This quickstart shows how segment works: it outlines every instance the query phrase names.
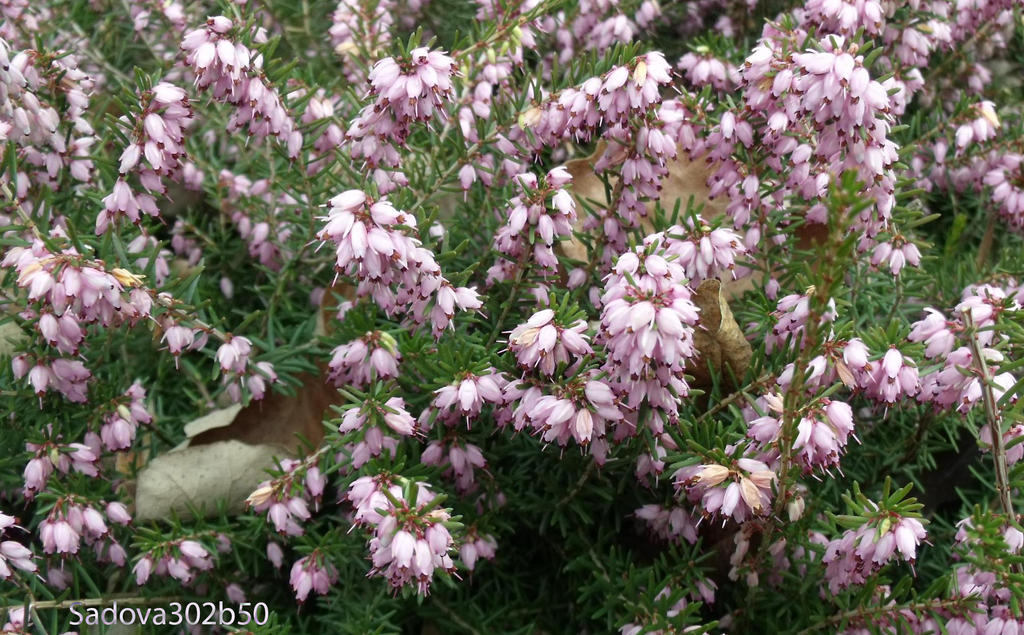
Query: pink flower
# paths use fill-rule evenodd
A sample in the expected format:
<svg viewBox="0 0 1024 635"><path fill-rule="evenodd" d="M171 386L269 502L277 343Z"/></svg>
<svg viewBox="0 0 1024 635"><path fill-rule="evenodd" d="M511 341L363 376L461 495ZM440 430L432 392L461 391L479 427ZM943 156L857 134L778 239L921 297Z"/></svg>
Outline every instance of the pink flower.
<svg viewBox="0 0 1024 635"><path fill-rule="evenodd" d="M263 60L262 54L253 51L241 43L232 41L229 34L235 26L226 16L216 16L208 19L206 25L186 33L180 47L185 53L185 61L196 75L196 86L211 93L214 99L234 106L235 110L228 122L228 131L234 131L246 126L250 135L260 139L271 135L284 145L291 158L298 158L302 147L302 135L277 92L262 72Z"/></svg>
<svg viewBox="0 0 1024 635"><path fill-rule="evenodd" d="M938 356L948 356L956 344L956 337L952 329L955 325L947 320L943 314L933 309L926 309L927 317L915 323L908 337L912 341L926 343L925 356L931 358Z"/></svg>
<svg viewBox="0 0 1024 635"><path fill-rule="evenodd" d="M327 561L325 556L315 550L311 555L301 558L294 563L290 572L289 582L296 596L297 600L301 603L305 602L310 592L314 591L320 595L325 595L330 590L330 586L337 581L338 575L336 568Z"/></svg>
<svg viewBox="0 0 1024 635"><path fill-rule="evenodd" d="M736 277L735 264L737 257L742 257L748 251L741 237L731 230L726 228L713 229L702 224L698 226L695 218L687 216L682 225L674 225L665 230L667 254L678 257L678 262L684 269L684 273L690 285L696 287L701 282L710 278Z"/></svg>
<svg viewBox="0 0 1024 635"><path fill-rule="evenodd" d="M772 484L777 475L763 462L747 458L739 458L732 468L716 464L698 465L680 469L674 474L674 481L677 491L685 492L689 499L700 504L704 517L721 516L724 523L730 517L741 523L754 515L763 515L769 512L772 494Z"/></svg>
<svg viewBox="0 0 1024 635"><path fill-rule="evenodd" d="M849 529L839 538L833 540L827 546L823 561L826 565L826 576L831 591L835 593L853 584L862 584L890 560L898 552L904 559L912 564L916 557L916 547L927 535L921 522L915 518L895 516L892 512L888 512L884 523L879 520L869 522L856 529Z"/></svg>
<svg viewBox="0 0 1024 635"><path fill-rule="evenodd" d="M356 507L355 524L364 526L374 532L368 544L372 566L369 576L386 576L394 589L413 584L421 595L428 594L435 570L452 573L456 570L450 554L454 549L454 541L444 524L451 518L447 510L430 505L435 496L426 484L405 482L409 488L415 488L415 504L408 501L402 486L373 480L369 477L364 477L351 484L347 497ZM383 496L382 487L387 487L391 498ZM378 505L372 513L367 513L369 505Z"/></svg>
<svg viewBox="0 0 1024 635"><path fill-rule="evenodd" d="M249 356L251 352L251 342L247 337L229 335L227 340L221 345L216 354L216 358L223 371L228 372L244 373L247 365Z"/></svg>
<svg viewBox="0 0 1024 635"><path fill-rule="evenodd" d="M107 504L106 509L106 516L110 521L126 527L131 521L131 517L126 508L121 502L112 502Z"/></svg>
<svg viewBox="0 0 1024 635"><path fill-rule="evenodd" d="M330 376L336 385L360 388L367 386L374 378L386 379L398 377L398 364L401 358L395 339L388 333L380 331L367 332L363 337L335 348L329 366L331 371Z"/></svg>
<svg viewBox="0 0 1024 635"><path fill-rule="evenodd" d="M485 404L500 405L503 401L503 388L507 382L503 376L492 368L485 373L478 375L468 372L460 379L435 391L435 396L431 404L447 422L452 421L454 417L464 417L469 425L479 414Z"/></svg>
<svg viewBox="0 0 1024 635"><path fill-rule="evenodd" d="M137 585L141 586L147 582L153 569L154 563L152 558L148 555L146 555L139 560L133 568L133 572L136 578Z"/></svg>
<svg viewBox="0 0 1024 635"><path fill-rule="evenodd" d="M920 382L916 365L899 351L892 346L875 366L864 387L867 395L880 401L891 404L896 402L902 395L911 396L916 395L920 389Z"/></svg>
<svg viewBox="0 0 1024 635"><path fill-rule="evenodd" d="M36 572L37 568L32 551L20 543L12 540L0 540L0 581L9 579L15 574L10 567L31 573ZM11 527L15 526L15 519L0 512L0 538L2 538L5 531Z"/></svg>
<svg viewBox="0 0 1024 635"><path fill-rule="evenodd" d="M328 205L330 211L317 238L335 244L336 270L339 274L355 277L358 282L357 296L370 296L389 315L409 315L416 324L424 324L429 318L436 338L450 325L456 310L474 310L483 305L474 289L464 287L454 288L442 275L432 253L416 239L409 236L407 228L415 229L417 219L397 209L385 199L372 201L361 191L349 190L332 198Z"/></svg>
<svg viewBox="0 0 1024 635"><path fill-rule="evenodd" d="M470 443L461 443L453 439L449 443L433 440L421 454L421 462L426 465L432 465L440 467L450 467L444 474L454 476L457 489L462 492L470 491L474 484L475 470L486 467L486 461L479 447Z"/></svg>
<svg viewBox="0 0 1024 635"><path fill-rule="evenodd" d="M559 263L553 249L556 242L572 235L576 215L574 199L562 186L572 180L564 168L555 168L541 181L532 173L519 173L513 180L519 192L508 202L506 222L495 235L494 242L495 248L514 262L530 258L545 275L555 272ZM508 260L500 260L488 273L488 282L506 279L512 273L507 266Z"/></svg>
<svg viewBox="0 0 1024 635"><path fill-rule="evenodd" d="M628 397L628 406L636 409L645 400L671 416L676 415L678 398L688 395L689 388L684 378L685 362L697 354L693 342L693 330L699 319L698 310L690 299L692 291L686 286L683 269L661 249L662 237L658 234L646 238L647 245L620 256L613 271L608 277L601 301L603 305L599 340L608 351L608 359L603 368L609 375L616 390Z"/></svg>
<svg viewBox="0 0 1024 635"><path fill-rule="evenodd" d="M698 537L696 524L690 512L676 506L667 508L657 504L647 504L638 509L634 513L637 517L645 521L650 532L661 539L669 541L677 541L681 538L692 544L696 543Z"/></svg>
<svg viewBox="0 0 1024 635"><path fill-rule="evenodd" d="M283 558L284 556L283 551L278 543L268 542L266 549L268 560L272 563L275 568L280 568L283 562Z"/></svg>
<svg viewBox="0 0 1024 635"><path fill-rule="evenodd" d="M493 536L485 534L479 534L475 528L467 532L462 544L459 549L459 555L462 562L469 571L475 570L477 562L481 559L492 560L496 557L497 542Z"/></svg>
<svg viewBox="0 0 1024 635"><path fill-rule="evenodd" d="M509 337L509 348L516 356L519 365L525 368L536 368L544 375L553 375L558 364L567 364L593 352L586 334L589 325L581 318L570 325L563 325L555 322L555 312L548 308L537 312L525 323L512 330Z"/></svg>

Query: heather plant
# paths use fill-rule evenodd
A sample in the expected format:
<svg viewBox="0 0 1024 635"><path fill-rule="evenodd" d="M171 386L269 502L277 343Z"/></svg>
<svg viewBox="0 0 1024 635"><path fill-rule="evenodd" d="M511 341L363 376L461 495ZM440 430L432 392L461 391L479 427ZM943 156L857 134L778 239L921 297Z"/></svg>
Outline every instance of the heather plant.
<svg viewBox="0 0 1024 635"><path fill-rule="evenodd" d="M0 629L6 633L96 632L76 617L114 604L152 612L191 602L250 608L250 621L148 622L142 632L879 633L1015 634L1024 630L1022 361L1024 342L1024 4L1007 0L810 0L806 2L606 0L311 0L304 2L11 1L0 5L0 516Z"/></svg>

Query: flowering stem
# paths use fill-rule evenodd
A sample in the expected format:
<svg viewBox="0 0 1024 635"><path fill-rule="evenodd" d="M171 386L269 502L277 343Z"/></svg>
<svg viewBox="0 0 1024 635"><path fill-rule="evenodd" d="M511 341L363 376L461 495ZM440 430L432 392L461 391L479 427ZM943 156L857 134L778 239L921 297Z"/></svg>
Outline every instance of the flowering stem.
<svg viewBox="0 0 1024 635"><path fill-rule="evenodd" d="M990 374L982 349L978 340L971 313L967 311L963 315L967 327L974 368L980 377L983 407L992 438L992 454L994 463L997 489L1002 510L1010 522L1014 522L1016 518L1011 495L1006 454L1001 423L1002 418L992 386Z"/></svg>

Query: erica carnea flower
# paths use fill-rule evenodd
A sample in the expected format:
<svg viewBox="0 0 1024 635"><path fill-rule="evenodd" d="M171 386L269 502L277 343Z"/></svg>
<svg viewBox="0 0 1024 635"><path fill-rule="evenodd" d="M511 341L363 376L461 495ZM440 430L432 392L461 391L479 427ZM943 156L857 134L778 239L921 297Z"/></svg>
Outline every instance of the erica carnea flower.
<svg viewBox="0 0 1024 635"><path fill-rule="evenodd" d="M183 539L164 543L143 555L133 568L137 585L141 586L147 582L152 574L169 577L177 580L182 584L187 586L193 583L199 573L214 569L213 553L199 541L192 539Z"/></svg>
<svg viewBox="0 0 1024 635"><path fill-rule="evenodd" d="M535 313L524 323L512 330L508 338L509 348L515 355L519 365L525 368L535 368L544 375L553 375L558 364L567 364L593 352L586 334L588 327L587 323L581 319L569 324L561 325L556 320L555 312L550 309L544 309Z"/></svg>
<svg viewBox="0 0 1024 635"><path fill-rule="evenodd" d="M868 576L872 575L896 556L912 564L916 559L917 547L926 536L926 532L921 522L915 518L894 516L871 524L866 524L856 529L847 530L840 538L835 539L828 544L823 560L826 565L826 576L830 590L834 593L853 584L863 584Z"/></svg>
<svg viewBox="0 0 1024 635"><path fill-rule="evenodd" d="M41 444L27 443L26 450L35 453L35 457L28 461L23 472L25 486L23 492L26 498L31 498L46 487L48 480L55 470L59 474L68 474L71 470L95 478L99 473L98 467L100 456L98 440L97 437L95 447L81 443L62 443L58 440Z"/></svg>
<svg viewBox="0 0 1024 635"><path fill-rule="evenodd" d="M382 379L398 377L398 364L401 358L395 339L386 332L374 331L348 343L335 347L330 364L331 377L337 386L366 387L374 377Z"/></svg>
<svg viewBox="0 0 1024 635"><path fill-rule="evenodd" d="M400 170L400 148L411 132L413 122L427 122L434 118L443 119L447 117L444 106L453 96L452 79L455 69L455 61L442 51L420 47L412 50L404 60L388 57L377 61L370 71L368 77L374 102L363 109L346 130L344 144L353 160L364 161L373 171L373 177L379 191L385 195L400 185L408 184L408 180Z"/></svg>
<svg viewBox="0 0 1024 635"><path fill-rule="evenodd" d="M469 571L474 571L477 565L480 560L494 560L498 544L494 537L488 534L481 534L474 527L466 532L466 534L459 549L459 556L461 561Z"/></svg>
<svg viewBox="0 0 1024 635"><path fill-rule="evenodd" d="M380 456L385 449L393 455L398 443L398 438L412 436L417 433L417 422L406 409L404 399L397 397L391 397L383 401L370 397L346 410L342 417L338 430L342 435L352 435L346 438L351 439L346 450L353 467L358 468L372 457Z"/></svg>
<svg viewBox="0 0 1024 635"><path fill-rule="evenodd" d="M515 269L528 259L546 273L554 272L559 262L552 248L558 240L571 236L576 215L574 198L563 187L571 183L571 177L564 167L558 167L548 172L544 179L539 181L533 173L518 174L512 181L517 185L518 194L510 200L505 224L496 232L494 240L497 251L507 256L508 260L501 260L489 270L489 280L502 280L513 277Z"/></svg>
<svg viewBox="0 0 1024 635"><path fill-rule="evenodd" d="M325 555L315 550L313 553L296 561L290 570L289 582L295 594L297 600L301 603L307 599L310 591L314 591L321 596L327 594L332 584L337 581L338 575L337 569L327 560Z"/></svg>
<svg viewBox="0 0 1024 635"><path fill-rule="evenodd" d="M357 295L371 297L387 314L407 316L418 324L430 320L434 333L438 335L450 326L456 310L475 310L482 304L474 288L455 288L442 275L432 253L408 233L406 228L415 229L417 219L397 209L386 199L374 201L361 191L349 190L331 199L327 206L330 211L324 227L318 235L319 240L334 242L336 254L336 269L339 274L353 277L358 281Z"/></svg>
<svg viewBox="0 0 1024 635"><path fill-rule="evenodd" d="M436 390L431 406L446 425L455 425L460 419L464 419L468 426L479 415L485 404L497 405L504 403L502 391L506 383L504 376L491 367L485 372L477 374L468 372L452 383Z"/></svg>
<svg viewBox="0 0 1024 635"><path fill-rule="evenodd" d="M0 512L0 580L7 580L14 575L13 568L33 574L38 568L32 551L19 542L12 540L2 540L6 531L12 527L16 527L16 518Z"/></svg>
<svg viewBox="0 0 1024 635"><path fill-rule="evenodd" d="M227 128L232 131L247 127L249 134L257 138L274 136L286 145L290 157L296 158L301 150L303 138L275 88L269 83L263 72L263 55L253 51L233 38L234 23L224 15L208 18L206 25L186 33L181 43L186 62L195 74L195 84L201 90L209 91L215 99L236 106Z"/></svg>
<svg viewBox="0 0 1024 635"><path fill-rule="evenodd" d="M100 432L100 437L105 447L111 450L119 450L129 448L134 441L138 424L148 424L152 422L152 416L148 411L145 404L146 390L136 381L125 393L123 401L119 403L114 411L103 416L104 422Z"/></svg>
<svg viewBox="0 0 1024 635"><path fill-rule="evenodd" d="M302 535L304 531L301 524L312 517L306 500L312 500L315 506L319 504L324 491L325 479L316 465L310 465L309 461L286 459L280 465L282 472L281 476L262 482L248 497L245 504L257 512L267 512L267 519L271 522L278 533L284 535Z"/></svg>
<svg viewBox="0 0 1024 635"><path fill-rule="evenodd" d="M614 269L607 279L603 296L600 341L608 351L608 360L604 367L617 391L627 396L627 404L634 409L645 401L671 415L676 414L679 398L688 395L689 388L683 375L686 362L697 354L693 342L693 329L699 318L698 309L690 299L692 294L681 266L659 248L659 236L649 237L649 246L626 253L619 257Z"/></svg>
<svg viewBox="0 0 1024 635"><path fill-rule="evenodd" d="M450 443L435 440L429 443L420 458L422 464L443 467L447 467L446 474L453 476L458 490L464 492L472 490L475 479L475 470L486 468L486 460L480 448L472 443L462 443L452 438Z"/></svg>
<svg viewBox="0 0 1024 635"><path fill-rule="evenodd" d="M739 458L732 468L717 464L703 464L680 469L673 477L676 488L694 502L698 502L704 517L721 516L724 523L730 517L738 522L743 522L752 516L769 513L772 496L772 484L777 475L763 462L748 458Z"/></svg>
<svg viewBox="0 0 1024 635"><path fill-rule="evenodd" d="M101 234L107 231L112 221L122 216L136 224L140 222L140 214L155 216L160 213L153 193L164 194L167 189L163 181L164 177L180 180L184 178L185 132L193 118L193 112L184 90L167 82L160 82L141 96L142 108L131 125L131 141L120 155L119 175L112 192L103 199L105 209L97 216L96 233ZM127 180L128 174L136 174L140 185L147 193L136 193Z"/></svg>
<svg viewBox="0 0 1024 635"><path fill-rule="evenodd" d="M696 218L690 217L681 225L674 225L665 230L666 242L666 253L677 258L687 280L694 286L706 279L736 277L735 265L737 258L748 252L741 237L728 228L712 228L702 224L698 226Z"/></svg>
<svg viewBox="0 0 1024 635"><path fill-rule="evenodd" d="M770 352L784 346L802 348L805 344L805 329L807 320L811 315L810 296L815 290L811 289L807 294L792 294L785 296L778 301L777 309L771 316L777 321L765 338L766 352ZM827 309L820 318L820 324L824 324L835 320L837 316L834 299L829 298Z"/></svg>
<svg viewBox="0 0 1024 635"><path fill-rule="evenodd" d="M644 520L650 532L659 538L669 541L677 541L681 538L692 544L696 542L698 536L696 522L688 510L677 506L669 507L653 504L648 504L641 507L634 512L637 517Z"/></svg>
<svg viewBox="0 0 1024 635"><path fill-rule="evenodd" d="M456 546L447 526L450 516L448 511L432 503L436 496L425 483L408 481L402 478L393 483L364 477L354 482L348 492L348 499L356 508L355 523L372 531L372 536L368 544L372 566L369 575L386 577L395 590L406 585L412 586L422 595L428 594L435 570L450 573L456 571L451 556Z"/></svg>
<svg viewBox="0 0 1024 635"><path fill-rule="evenodd" d="M574 376L564 381L548 386L511 381L505 388L505 406L498 416L500 423L511 422L515 430L532 430L546 443L556 443L564 448L571 440L585 447L600 465L606 460L609 444L607 437L614 430L623 437L630 432L627 425L619 425L624 419L623 408L618 397L606 381L600 379L596 370Z"/></svg>

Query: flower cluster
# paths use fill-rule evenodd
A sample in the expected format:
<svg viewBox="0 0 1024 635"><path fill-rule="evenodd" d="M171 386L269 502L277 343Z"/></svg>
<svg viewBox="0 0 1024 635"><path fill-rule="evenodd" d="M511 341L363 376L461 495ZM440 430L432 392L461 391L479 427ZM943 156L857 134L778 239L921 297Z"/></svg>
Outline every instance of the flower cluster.
<svg viewBox="0 0 1024 635"><path fill-rule="evenodd" d="M777 475L763 462L748 458L741 458L735 461L732 468L718 464L704 464L681 468L673 477L677 492L684 493L691 502L699 503L703 516L708 518L717 516L723 518L723 524L730 518L741 523L754 516L764 515L769 512L772 498L772 485Z"/></svg>
<svg viewBox="0 0 1024 635"><path fill-rule="evenodd" d="M0 580L9 580L14 574L13 568L30 573L34 573L38 568L31 550L19 542L12 540L2 540L0 544ZM17 527L15 518L0 512L0 539L10 527Z"/></svg>
<svg viewBox="0 0 1024 635"><path fill-rule="evenodd" d="M992 285L973 285L963 290L960 301L954 309L954 319L949 319L939 310L928 308L926 317L914 323L908 339L925 344L924 357L941 361L941 366L935 367L920 376L920 392L916 394L919 401L932 403L941 408L966 412L982 400L982 379L977 371L978 364L972 346L972 338L985 360L985 365L992 376L988 379L994 383L1000 396L1017 382L1013 374L997 372L1003 358L1002 353L992 347L997 332L994 328L1003 312L1019 310L1021 304L1003 288ZM968 333L968 324L975 327Z"/></svg>
<svg viewBox="0 0 1024 635"><path fill-rule="evenodd" d="M329 33L334 51L345 61L345 75L351 84L360 84L366 81L367 72L362 66L361 51L364 50L371 54L385 49L391 40L391 28L394 22L393 13L396 4L392 1L368 2L364 0L339 0L336 9L332 12Z"/></svg>
<svg viewBox="0 0 1024 635"><path fill-rule="evenodd" d="M792 445L796 460L807 473L817 469L827 469L838 466L840 457L854 431L854 420L852 408L848 403L824 397L803 408L797 427L797 433ZM769 414L750 420L747 435L755 441L760 449L767 450L778 441L782 426L781 415L783 411L782 398L778 395L769 395L758 400L769 407Z"/></svg>
<svg viewBox="0 0 1024 635"><path fill-rule="evenodd" d="M443 52L422 47L411 50L407 59L385 58L375 63L368 76L374 103L366 106L345 132L345 143L353 160L364 160L373 171L373 177L379 191L384 195L409 181L400 170L399 147L403 145L410 133L412 122L428 122L435 118L444 119L447 115L443 107L453 96L452 77L455 70L455 61Z"/></svg>
<svg viewBox="0 0 1024 635"><path fill-rule="evenodd" d="M104 552L107 560L122 567L126 561L126 550L111 536L103 514L94 507L78 501L71 497L59 497L46 517L39 525L39 535L45 554L56 554L62 558L68 558L78 554L83 538L88 544L93 546L97 556ZM110 520L117 522L122 518L120 508L112 508L108 506L107 515Z"/></svg>
<svg viewBox="0 0 1024 635"><path fill-rule="evenodd" d="M527 429L537 433L543 442L565 447L571 439L581 446L585 446L598 464L605 463L609 445L606 437L614 424L619 435L626 436L633 429L628 425L616 425L625 420L624 408L613 390L606 381L600 379L597 370L575 375L559 385L548 386L550 391L529 382L510 381L505 388L505 407L496 417L499 424L511 423L516 431Z"/></svg>
<svg viewBox="0 0 1024 635"><path fill-rule="evenodd" d="M216 16L208 19L206 24L185 34L180 46L185 55L185 62L195 74L195 83L200 90L209 91L215 99L232 105L236 109L229 120L228 129L233 131L247 126L248 134L258 139L273 136L285 144L290 157L297 158L302 148L303 137L274 87L269 82L262 71L263 55L232 39L235 24L226 16Z"/></svg>
<svg viewBox="0 0 1024 635"><path fill-rule="evenodd" d="M26 200L31 186L37 185L56 190L65 169L75 181L86 183L92 181L94 165L89 153L97 140L87 115L90 105L90 96L96 81L79 68L77 56L63 52L50 52L28 49L17 51L9 41L0 36L0 139L14 142L20 163L16 173L3 173L3 182L14 186L19 201Z"/></svg>
<svg viewBox="0 0 1024 635"><path fill-rule="evenodd" d="M657 235L647 238L647 245L620 256L606 281L602 304L600 342L609 354L604 368L619 393L628 396L626 403L631 408L639 407L644 400L671 417L676 415L679 399L690 392L684 376L685 362L697 354L693 344L693 330L699 319L698 308L693 304L682 266L662 248L662 240Z"/></svg>
<svg viewBox="0 0 1024 635"><path fill-rule="evenodd" d="M213 554L204 544L194 539L182 539L160 545L151 550L138 560L133 568L136 584L140 586L144 585L154 573L159 576L166 576L177 580L183 585L188 586L194 582L199 572L209 571L214 568ZM216 538L218 552L231 551L231 541L223 534L218 534Z"/></svg>
<svg viewBox="0 0 1024 635"><path fill-rule="evenodd" d="M492 560L496 557L497 542L492 535L478 533L475 528L467 531L465 536L463 537L462 544L459 549L459 558L469 571L474 571L479 560Z"/></svg>
<svg viewBox="0 0 1024 635"><path fill-rule="evenodd" d="M100 432L100 437L106 449L113 451L127 449L133 444L137 429L139 424L149 424L154 419L145 406L146 392L137 380L128 389L113 411L103 415L103 425Z"/></svg>
<svg viewBox="0 0 1024 635"><path fill-rule="evenodd" d="M419 325L429 319L436 337L450 326L456 310L476 310L482 304L474 288L455 287L443 277L432 253L407 232L416 228L415 217L397 209L386 199L375 201L361 191L349 190L332 198L327 206L330 211L324 227L317 236L320 240L334 242L336 255L336 272L358 280L357 296L369 296L389 315L402 314L410 317Z"/></svg>
<svg viewBox="0 0 1024 635"><path fill-rule="evenodd" d="M311 517L306 498L313 500L315 507L319 505L327 480L321 473L318 467L307 462L291 459L284 459L280 464L282 474L274 479L265 481L245 499L247 506L258 512L267 512L267 517L273 524L278 534L296 536L305 533L300 523L307 520Z"/></svg>
<svg viewBox="0 0 1024 635"><path fill-rule="evenodd" d="M335 348L332 353L332 358L329 364L331 378L337 386L349 386L360 388L367 386L374 378L383 379L398 377L398 364L401 358L395 339L388 332L372 331L359 338Z"/></svg>
<svg viewBox="0 0 1024 635"><path fill-rule="evenodd" d="M450 516L449 512L433 503L436 496L425 483L408 481L389 483L365 476L353 482L346 496L356 510L354 518L355 524L371 530L373 535L368 544L372 566L369 575L386 577L395 590L407 585L414 587L422 595L428 594L436 570L454 574L455 568L451 555L455 548L455 544L447 526Z"/></svg>
<svg viewBox="0 0 1024 635"><path fill-rule="evenodd" d="M849 529L828 544L822 560L826 565L826 575L830 592L835 593L854 584L863 584L867 578L875 573L897 555L911 564L916 560L916 548L926 536L926 532L920 520L912 517L903 517L896 515L888 515L854 529Z"/></svg>
<svg viewBox="0 0 1024 635"><path fill-rule="evenodd" d="M551 376L559 364L566 364L593 353L586 334L589 325L583 320L578 320L570 325L559 324L553 309L542 309L531 316L528 320L511 331L508 341L509 350L513 352L520 367L527 369L534 368L543 375Z"/></svg>
<svg viewBox="0 0 1024 635"><path fill-rule="evenodd" d="M404 437L413 436L416 432L416 421L405 408L405 401L399 397L392 397L384 401L369 398L345 411L338 429L341 434L346 435L354 432L353 442L349 444L347 451L352 467L356 470L372 457L380 456L385 449L393 455L399 441L391 433Z"/></svg>
<svg viewBox="0 0 1024 635"><path fill-rule="evenodd" d="M143 94L141 100L142 110L136 117L130 134L131 142L123 151L120 158L119 175L112 192L103 199L105 209L97 216L96 233L101 234L107 231L112 222L123 216L136 225L140 222L140 213L156 216L159 212L153 193L162 194L167 193L163 177L179 180L184 177L185 131L193 119L193 112L184 89L162 81ZM139 182L147 194L135 194L126 179L132 171L137 172Z"/></svg>
<svg viewBox="0 0 1024 635"><path fill-rule="evenodd" d="M290 571L289 582L299 602L305 602L311 590L320 595L327 594L331 586L338 578L337 570L321 553L314 551L313 553L298 560L294 563Z"/></svg>
<svg viewBox="0 0 1024 635"><path fill-rule="evenodd" d="M548 172L541 182L531 173L518 174L514 179L519 193L510 200L506 223L495 233L494 242L496 250L508 258L500 261L489 270L488 280L504 280L513 277L517 269L529 261L547 274L554 272L559 263L553 249L555 242L571 235L576 216L575 204L571 195L563 187L571 183L571 176L562 166Z"/></svg>
<svg viewBox="0 0 1024 635"><path fill-rule="evenodd" d="M485 404L500 405L504 400L502 392L507 382L502 374L491 368L482 373L466 373L452 383L436 390L431 405L433 412L429 409L424 412L424 416L432 416L435 411L436 416L448 426L453 426L464 419L468 426L479 416Z"/></svg>
<svg viewBox="0 0 1024 635"><path fill-rule="evenodd" d="M811 314L810 296L815 290L810 288L807 294L789 294L778 300L776 311L771 315L775 320L775 324L765 339L766 352L770 353L774 350L784 347L795 348L803 348L806 343L805 331L807 320ZM830 298L828 302L828 308L820 317L819 324L822 325L835 320L837 316L834 299Z"/></svg>
<svg viewBox="0 0 1024 635"><path fill-rule="evenodd" d="M666 242L665 250L667 254L676 257L676 262L682 267L686 279L694 286L707 279L716 278L738 277L735 269L737 257L741 257L748 251L743 242L742 238L733 231L725 227L712 228L702 224L698 225L698 219L688 216L681 225L674 225L665 230Z"/></svg>
<svg viewBox="0 0 1024 635"><path fill-rule="evenodd" d="M655 504L646 504L635 511L635 516L643 520L652 534L660 539L668 541L677 541L681 538L692 544L696 543L698 535L696 523L688 510L678 506L667 507Z"/></svg>
<svg viewBox="0 0 1024 635"><path fill-rule="evenodd" d="M466 492L472 490L475 482L475 470L486 468L486 461L479 447L470 443L462 443L452 438L450 444L440 440L435 440L429 443L421 455L420 460L421 464L442 467L447 467L445 474L453 476L457 489L461 492Z"/></svg>

